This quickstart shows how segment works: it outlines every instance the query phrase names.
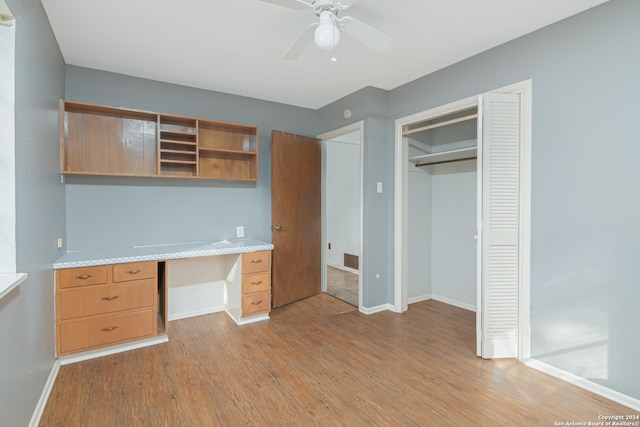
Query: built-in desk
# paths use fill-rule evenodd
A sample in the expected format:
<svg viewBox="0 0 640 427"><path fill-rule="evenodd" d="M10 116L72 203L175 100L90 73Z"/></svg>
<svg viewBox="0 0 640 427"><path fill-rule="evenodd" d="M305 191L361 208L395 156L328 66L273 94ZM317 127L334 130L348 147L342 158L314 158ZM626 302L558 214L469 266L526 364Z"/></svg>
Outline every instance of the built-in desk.
<svg viewBox="0 0 640 427"><path fill-rule="evenodd" d="M53 266L56 271L56 339L58 355L74 361L166 341L168 337L168 321L210 313L224 311L239 325L268 319L271 306L270 293L270 272L272 244L252 239L240 239L232 241L200 242L67 252Z"/></svg>

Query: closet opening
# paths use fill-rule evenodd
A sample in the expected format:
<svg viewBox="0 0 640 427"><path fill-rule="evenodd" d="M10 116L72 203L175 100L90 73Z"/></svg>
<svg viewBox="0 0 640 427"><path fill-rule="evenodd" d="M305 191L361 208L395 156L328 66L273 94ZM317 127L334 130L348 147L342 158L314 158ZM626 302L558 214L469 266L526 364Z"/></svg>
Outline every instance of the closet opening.
<svg viewBox="0 0 640 427"><path fill-rule="evenodd" d="M532 82L528 80L395 120L395 141L394 288L394 312L405 312L409 304L428 299L434 299L476 312L476 354L484 358L518 358L525 361L530 355L530 326L531 156L531 104Z"/></svg>
<svg viewBox="0 0 640 427"><path fill-rule="evenodd" d="M477 293L477 243L476 239L478 188L477 166L478 144L478 106L469 107L405 125L402 129L402 134L408 146L408 204L407 208L408 248L408 283L407 296L409 304L425 300L432 299L475 312Z"/></svg>

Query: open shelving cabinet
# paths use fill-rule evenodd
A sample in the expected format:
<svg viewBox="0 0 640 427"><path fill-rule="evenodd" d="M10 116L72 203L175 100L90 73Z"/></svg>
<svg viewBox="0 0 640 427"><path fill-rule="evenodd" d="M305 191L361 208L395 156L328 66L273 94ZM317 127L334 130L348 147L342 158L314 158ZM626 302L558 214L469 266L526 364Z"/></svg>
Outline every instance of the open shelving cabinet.
<svg viewBox="0 0 640 427"><path fill-rule="evenodd" d="M159 125L158 148L159 152L157 169L160 175L169 176L189 176L193 177L198 176L198 151L197 146L198 142L197 123L196 119L175 116L159 115Z"/></svg>
<svg viewBox="0 0 640 427"><path fill-rule="evenodd" d="M163 177L226 180L256 181L258 177L258 130L256 126L238 124L191 117L165 114L69 101L62 101L62 156L61 161L63 174L128 176L139 177Z"/></svg>

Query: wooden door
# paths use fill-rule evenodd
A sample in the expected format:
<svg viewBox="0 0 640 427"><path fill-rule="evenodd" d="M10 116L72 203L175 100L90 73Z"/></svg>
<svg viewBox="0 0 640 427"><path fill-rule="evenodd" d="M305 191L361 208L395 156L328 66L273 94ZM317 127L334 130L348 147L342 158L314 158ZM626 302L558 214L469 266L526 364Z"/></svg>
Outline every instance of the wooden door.
<svg viewBox="0 0 640 427"><path fill-rule="evenodd" d="M271 166L272 204L272 241L274 245L272 264L272 291L274 308L317 294L321 292L321 145L318 139L291 134L279 131L272 131L272 162Z"/></svg>

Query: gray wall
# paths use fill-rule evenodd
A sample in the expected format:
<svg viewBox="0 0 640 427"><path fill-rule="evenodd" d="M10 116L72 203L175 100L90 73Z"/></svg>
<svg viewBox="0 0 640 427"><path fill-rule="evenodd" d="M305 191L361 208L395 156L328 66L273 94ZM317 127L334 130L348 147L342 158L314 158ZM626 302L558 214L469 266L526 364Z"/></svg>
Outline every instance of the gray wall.
<svg viewBox="0 0 640 427"><path fill-rule="evenodd" d="M368 87L324 107L318 110L319 129L321 133L337 129L354 122L363 121L363 250L361 268L363 287L362 305L370 308L393 302L393 229L389 226L393 220L393 128L389 125L388 106L389 92L380 89ZM349 121L344 119L343 112L347 107L353 112ZM380 194L376 191L377 182L382 182L384 191Z"/></svg>
<svg viewBox="0 0 640 427"><path fill-rule="evenodd" d="M64 189L59 180L59 101L64 95L64 63L59 49L41 5L28 0L7 0L8 6L17 19L16 36L16 208L17 270L28 273L28 279L0 301L0 424L8 426L23 426L28 424L55 360L53 296L54 283L51 265L61 255L56 247L56 238L65 236L65 218Z"/></svg>
<svg viewBox="0 0 640 427"><path fill-rule="evenodd" d="M637 338L640 265L640 199L638 195L640 145L636 130L640 99L640 57L638 53L640 2L633 0L613 0L605 4L392 90L377 106L362 103L362 93L346 97L320 111L320 129L334 128L339 121L334 117L347 105L355 112L377 109L388 116L387 127L392 129L394 119L531 78L533 83L531 303L532 351L533 357L635 398L640 398L640 371L636 368L640 342ZM393 169L393 158L383 126L379 126L372 141L365 135L366 167L377 169L365 177L364 188L369 191L378 177ZM393 228L392 217L382 206L375 206L365 227L365 264L367 251L377 253L376 261L391 266L393 258L380 259L384 249L367 246L367 232L382 235ZM392 240L376 239L377 244L392 244ZM375 286L375 297L379 298L383 292Z"/></svg>
<svg viewBox="0 0 640 427"><path fill-rule="evenodd" d="M477 243L474 237L477 229L477 172L474 161L432 165L431 188L431 280L431 292L435 298L440 297L460 303L464 307L476 307L477 284L476 265Z"/></svg>
<svg viewBox="0 0 640 427"><path fill-rule="evenodd" d="M636 129L640 95L640 59L638 55L640 1L616 0L392 90L366 88L316 111L68 66L64 98L259 125L260 133L260 176L257 184L219 183L183 184L168 180L124 180L77 178L63 188L58 184L57 99L63 95L63 67L59 51L41 7L29 1L8 0L13 12L20 15L17 45L17 90L18 268L30 273L29 281L0 302L0 361L3 365L0 401L3 417L9 413L8 425L24 425L30 416L53 361L53 282L49 264L56 258L55 237L65 234L65 208L68 249L78 249L112 243L112 234L142 245L198 236L227 237L243 220L247 234L269 241L270 210L269 161L271 128L312 136L364 119L364 236L363 271L365 308L393 302L393 129L394 119L533 77L532 314L532 356L636 398L640 398L640 380L636 362L640 347L636 333L639 286L640 199L636 197L640 173L635 161L640 155ZM350 107L353 117L345 122L342 111ZM383 182L383 194L375 193L377 181Z"/></svg>
<svg viewBox="0 0 640 427"><path fill-rule="evenodd" d="M66 196L68 250L79 250L91 248L171 243L235 238L236 226L245 225L245 236L271 242L270 158L272 129L313 136L317 135L316 113L312 110L221 93L208 91L73 66L66 66L66 99L79 101L256 125L259 130L259 177L257 183L163 179L131 179L107 177L67 177Z"/></svg>

